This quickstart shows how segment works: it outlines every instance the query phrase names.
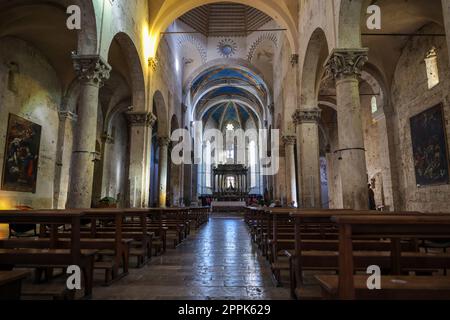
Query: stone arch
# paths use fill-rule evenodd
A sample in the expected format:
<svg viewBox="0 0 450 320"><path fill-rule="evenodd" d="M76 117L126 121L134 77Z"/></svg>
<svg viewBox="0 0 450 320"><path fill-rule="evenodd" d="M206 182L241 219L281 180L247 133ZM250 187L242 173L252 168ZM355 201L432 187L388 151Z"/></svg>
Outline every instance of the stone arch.
<svg viewBox="0 0 450 320"><path fill-rule="evenodd" d="M108 110L107 114L105 115L104 126L103 128L104 132L109 134L111 131L111 125L114 120L117 116L126 112L130 110L129 100L125 100L118 103L114 106Z"/></svg>
<svg viewBox="0 0 450 320"><path fill-rule="evenodd" d="M74 79L69 86L63 96L60 111L71 112L75 114L77 114L77 106L80 89L80 84L78 80L79 79Z"/></svg>
<svg viewBox="0 0 450 320"><path fill-rule="evenodd" d="M319 87L323 76L324 70L323 65L328 56L328 42L324 32L321 28L317 28L312 34L307 48L302 70L302 76L300 84L300 99L301 105L310 108L317 107L318 101Z"/></svg>
<svg viewBox="0 0 450 320"><path fill-rule="evenodd" d="M166 0L162 5L151 28L151 34L154 50L151 54L155 54L160 40L161 38L160 33L166 30L173 21L193 9L200 6L213 3L223 2L223 0L186 0L181 2L177 0ZM258 9L274 19L279 25L287 29L286 35L290 44L291 50L294 53L298 52L297 35L297 27L295 21L286 5L283 1L251 0L231 0L230 2L243 4Z"/></svg>
<svg viewBox="0 0 450 320"><path fill-rule="evenodd" d="M185 105L191 105L195 102L191 100L191 89L196 78L200 75L206 72L211 71L215 69L226 68L231 68L240 69L250 73L262 80L262 85L267 98L263 98L264 102L252 93L253 96L258 99L258 103L261 104L262 112L260 115L263 119L266 119L269 113L268 106L272 103L273 95L271 88L267 85L261 72L252 65L247 61L243 59L215 59L200 67L195 70L189 78L185 81L184 88L185 95L183 99ZM197 106L198 105L194 105L191 111L191 118L194 119Z"/></svg>
<svg viewBox="0 0 450 320"><path fill-rule="evenodd" d="M219 58L210 61L193 71L189 78L184 82L184 88L189 89L192 85L193 81L202 73L208 70L208 69L224 67L233 68L233 67L246 69L254 74L264 80L264 74L253 65L246 60L237 58ZM266 84L266 89L271 96L273 96L272 92Z"/></svg>
<svg viewBox="0 0 450 320"><path fill-rule="evenodd" d="M153 108L155 115L157 118L157 135L160 137L166 137L169 133L167 114L167 107L164 98L162 94L159 90L154 93L153 98Z"/></svg>
<svg viewBox="0 0 450 320"><path fill-rule="evenodd" d="M72 48L78 51L79 54L97 54L97 27L95 6L93 1L79 0L73 0L70 4L76 5L80 7L82 15L82 22L83 28L77 32L77 48ZM33 1L22 2L15 5L7 4L7 8L10 9L14 7L39 6L46 6L55 8L62 11L66 15L67 5L63 4L67 1L53 0L35 0Z"/></svg>
<svg viewBox="0 0 450 320"><path fill-rule="evenodd" d="M126 63L128 67L129 75L128 75L131 82L132 103L135 111L144 111L146 107L146 87L144 78L144 74L139 54L137 49L132 39L125 33L119 32L113 37L112 43L116 40L118 44L125 57L127 57Z"/></svg>
<svg viewBox="0 0 450 320"><path fill-rule="evenodd" d="M375 65L367 62L362 73L361 78L371 87L374 94L379 93L379 97L376 99L379 104L380 109L384 113L392 113L392 107L389 100L389 93L388 88L384 79L380 71ZM378 88L380 92L376 92Z"/></svg>

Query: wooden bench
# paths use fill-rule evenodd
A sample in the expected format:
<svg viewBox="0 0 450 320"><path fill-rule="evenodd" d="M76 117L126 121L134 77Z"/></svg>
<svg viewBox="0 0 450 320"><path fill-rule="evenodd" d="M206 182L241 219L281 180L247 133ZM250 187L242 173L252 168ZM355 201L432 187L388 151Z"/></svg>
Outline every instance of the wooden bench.
<svg viewBox="0 0 450 320"><path fill-rule="evenodd" d="M79 210L66 210L62 211L50 210L33 210L29 211L11 210L0 211L0 223L31 224L41 224L50 226L50 239L49 248L44 249L40 248L30 249L31 248L4 249L0 249L0 268L6 268L23 267L41 270L48 268L65 268L72 265L76 265L80 267L83 273L84 283L84 291L85 297L90 297L92 293L93 281L93 273L95 254L99 251L95 250L81 250L80 233L81 218L85 216L85 213ZM62 225L70 225L72 231L70 245L70 249L57 249L58 229Z"/></svg>
<svg viewBox="0 0 450 320"><path fill-rule="evenodd" d="M45 249L50 247L50 239L46 238L26 239L13 239L0 240L0 248L4 249L25 248ZM109 250L115 252L116 244L114 239L102 239L82 238L80 241L80 245L82 249L87 249L98 250L98 256L103 252L101 251ZM114 265L114 261L110 262L106 261L99 261L95 260L94 269L105 270L105 285L110 285L116 277L113 273ZM128 262L128 256L129 246L133 239L122 239L123 251L124 255L123 258L123 263L125 266ZM58 238L55 247L61 249L69 249L71 240L66 238ZM65 236L69 236L71 234L66 233ZM124 272L128 272L127 268Z"/></svg>
<svg viewBox="0 0 450 320"><path fill-rule="evenodd" d="M446 276L426 276L422 277L416 276L382 276L381 281L381 290L368 290L367 285L369 275L355 275L353 279L355 296L360 299L367 300L371 299L384 300L450 300L450 277ZM315 276L322 289L322 294L325 299L334 299L338 296L339 284L339 277L326 275Z"/></svg>
<svg viewBox="0 0 450 320"><path fill-rule="evenodd" d="M0 271L0 301L11 300L19 300L21 296L22 286L22 281L29 276L29 272L23 271Z"/></svg>
<svg viewBox="0 0 450 320"><path fill-rule="evenodd" d="M428 239L444 238L450 234L450 215L441 215L371 216L352 215L332 217L332 219L339 227L339 276L321 277L317 278L322 288L326 292L325 297L339 298L343 300L364 299L370 298L379 299L425 299L438 297L450 299L450 282L447 277L442 278L433 276L410 276L404 279L400 278L402 271L402 254L399 240L406 238ZM369 290L364 283L365 276L355 276L355 265L353 247L353 239L365 239L374 237L389 238L393 244L389 257L392 268L392 277L382 276L382 290ZM444 269L450 266L449 260L444 260L440 266Z"/></svg>

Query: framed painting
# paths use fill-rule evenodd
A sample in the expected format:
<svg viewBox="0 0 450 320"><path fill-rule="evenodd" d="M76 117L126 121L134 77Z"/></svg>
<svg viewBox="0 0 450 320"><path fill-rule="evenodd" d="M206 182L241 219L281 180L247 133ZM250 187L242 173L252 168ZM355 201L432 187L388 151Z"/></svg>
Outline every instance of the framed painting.
<svg viewBox="0 0 450 320"><path fill-rule="evenodd" d="M412 143L416 181L416 183L419 187L437 185L449 184L449 173L448 150L444 118L443 107L441 103L415 116L410 119Z"/></svg>
<svg viewBox="0 0 450 320"><path fill-rule="evenodd" d="M36 189L41 133L41 126L13 114L9 114L7 133L5 143L5 150L2 179L1 189L5 191L9 191L35 193Z"/></svg>

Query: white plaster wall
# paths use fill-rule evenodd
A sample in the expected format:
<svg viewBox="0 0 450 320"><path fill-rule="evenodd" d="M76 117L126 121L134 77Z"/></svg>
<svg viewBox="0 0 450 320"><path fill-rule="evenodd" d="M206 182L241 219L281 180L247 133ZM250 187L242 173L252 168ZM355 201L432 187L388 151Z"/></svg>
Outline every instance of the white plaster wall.
<svg viewBox="0 0 450 320"><path fill-rule="evenodd" d="M9 112L18 115L42 126L39 163L36 194L0 191L0 198L9 198L12 204L23 205L28 205L34 208L51 208L53 204L53 190L59 121L58 110L60 104L61 88L60 83L53 68L47 61L35 48L23 41L15 38L2 38L0 42L0 171L2 174L8 118ZM8 81L8 70L5 66L13 61L19 66L19 72L16 76L16 93L9 90L7 85Z"/></svg>

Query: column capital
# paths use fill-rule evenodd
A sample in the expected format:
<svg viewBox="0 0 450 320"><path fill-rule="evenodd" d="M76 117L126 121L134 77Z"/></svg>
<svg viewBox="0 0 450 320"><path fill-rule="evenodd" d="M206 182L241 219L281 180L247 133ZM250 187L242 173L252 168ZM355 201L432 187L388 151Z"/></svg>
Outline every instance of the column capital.
<svg viewBox="0 0 450 320"><path fill-rule="evenodd" d="M102 136L102 141L106 144L114 144L114 137L111 135L105 132Z"/></svg>
<svg viewBox="0 0 450 320"><path fill-rule="evenodd" d="M360 76L364 65L368 60L368 48L351 48L349 49L334 49L330 55L325 65L326 72L332 77L337 80L347 77Z"/></svg>
<svg viewBox="0 0 450 320"><path fill-rule="evenodd" d="M318 107L313 109L297 109L294 113L292 118L295 125L299 125L305 123L316 123L320 120L321 116L321 111Z"/></svg>
<svg viewBox="0 0 450 320"><path fill-rule="evenodd" d="M139 126L143 127L145 126L149 127L153 127L156 121L156 116L152 114L154 113L144 112L136 112L132 111L130 112L126 112L126 117L128 121L131 126Z"/></svg>
<svg viewBox="0 0 450 320"><path fill-rule="evenodd" d="M73 121L77 121L78 116L74 113L70 111L59 111L59 115L60 121L68 120Z"/></svg>
<svg viewBox="0 0 450 320"><path fill-rule="evenodd" d="M168 137L158 137L158 143L159 147L168 147L171 141L172 140Z"/></svg>
<svg viewBox="0 0 450 320"><path fill-rule="evenodd" d="M299 54L292 54L290 57L290 61L292 66L298 65L299 61Z"/></svg>
<svg viewBox="0 0 450 320"><path fill-rule="evenodd" d="M110 75L111 67L101 56L97 55L79 55L73 52L72 58L75 71L80 81L87 82L101 86L104 81L109 79Z"/></svg>
<svg viewBox="0 0 450 320"><path fill-rule="evenodd" d="M294 145L295 145L296 141L296 136L290 135L286 135L282 137L282 140L285 146Z"/></svg>
<svg viewBox="0 0 450 320"><path fill-rule="evenodd" d="M150 68L154 71L156 71L159 64L159 61L157 57L152 57L148 59L148 64Z"/></svg>

